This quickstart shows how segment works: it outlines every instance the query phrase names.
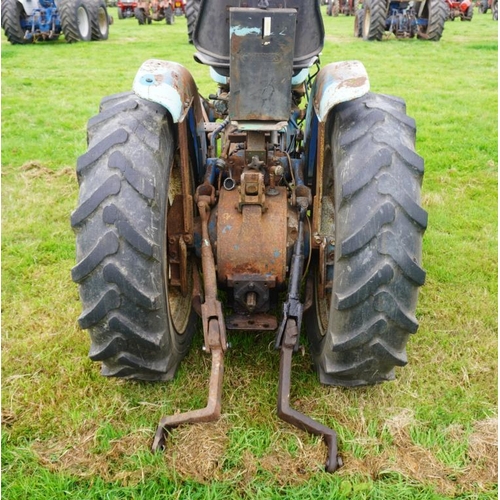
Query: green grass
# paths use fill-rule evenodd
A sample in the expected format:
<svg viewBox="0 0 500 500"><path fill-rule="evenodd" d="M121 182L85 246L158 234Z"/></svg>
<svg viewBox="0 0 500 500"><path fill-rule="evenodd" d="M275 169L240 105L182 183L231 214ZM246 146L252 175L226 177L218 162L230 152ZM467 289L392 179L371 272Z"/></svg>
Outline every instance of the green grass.
<svg viewBox="0 0 500 500"><path fill-rule="evenodd" d="M323 473L324 443L278 420L275 411L279 361L269 333L249 335L230 334L233 348L227 356L223 397L223 418L217 423L176 429L164 455L150 455L148 448L158 420L162 415L205 405L210 359L202 353L200 333L173 383L151 384L103 379L98 366L87 359L88 336L75 323L80 311L77 287L69 279L74 262L74 239L68 219L76 204L78 189L74 172L77 157L86 151L86 121L97 112L101 97L130 89L137 68L148 58L176 60L190 69L203 95L215 92L206 68L193 62L193 47L187 43L185 20L178 17L174 27L159 23L141 27L133 20L114 21L108 42L67 45L64 41L12 47L2 36L2 494L4 499L217 499L222 498L371 499L491 499L497 497L497 178L498 156L497 22L476 13L472 23L448 22L439 44L400 39L367 44L352 36L352 18L325 18L326 41L321 63L358 58L366 65L373 91L402 96L417 124L417 149L427 162L422 199L430 217L424 241L424 265L428 273L417 310L420 328L408 345L409 366L397 372L397 380L380 386L350 390L319 386L307 355L294 357L292 405L337 430L345 466L337 475Z"/></svg>

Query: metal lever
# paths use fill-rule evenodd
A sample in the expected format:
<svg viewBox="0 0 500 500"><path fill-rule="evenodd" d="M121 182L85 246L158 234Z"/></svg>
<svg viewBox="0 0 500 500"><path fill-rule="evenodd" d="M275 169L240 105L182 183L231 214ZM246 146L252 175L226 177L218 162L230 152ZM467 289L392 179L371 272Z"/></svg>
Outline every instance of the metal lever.
<svg viewBox="0 0 500 500"><path fill-rule="evenodd" d="M313 434L322 436L328 449L325 470L332 473L342 466L342 462L341 458L337 453L337 435L335 431L321 424L309 417L290 407L291 368L293 351L298 339L299 333L295 319L289 319L286 325L280 353L280 364L278 394L278 407L277 412L279 418L303 430Z"/></svg>
<svg viewBox="0 0 500 500"><path fill-rule="evenodd" d="M207 406L201 409L164 417L160 421L156 431L152 446L152 452L162 451L165 446L166 433L171 429L186 423L210 422L219 419L221 414L221 405L224 353L227 348L225 325L221 303L216 299L217 290L216 285L215 264L208 232L208 223L210 211L208 197L201 196L198 205L202 221L202 265L205 295L205 300L201 307L205 346L204 350L212 355L211 375L209 385L209 392Z"/></svg>
<svg viewBox="0 0 500 500"><path fill-rule="evenodd" d="M302 276L304 259L303 253L304 221L306 214L307 202L299 210L299 226L298 237L294 246L289 283L288 296L283 309L283 319L277 334L276 348L280 348L280 364L278 394L278 417L287 422L301 429L323 437L328 449L327 459L325 468L327 472L334 472L343 464L337 453L337 436L335 431L319 423L307 416L290 407L291 368L293 351L297 350L299 342L300 326L302 321L303 305L300 301L300 281Z"/></svg>

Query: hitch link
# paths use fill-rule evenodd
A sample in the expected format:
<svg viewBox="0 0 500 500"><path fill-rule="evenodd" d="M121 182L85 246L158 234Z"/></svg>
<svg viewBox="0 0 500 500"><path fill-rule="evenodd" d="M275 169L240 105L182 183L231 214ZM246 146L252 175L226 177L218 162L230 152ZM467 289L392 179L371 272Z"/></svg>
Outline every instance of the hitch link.
<svg viewBox="0 0 500 500"><path fill-rule="evenodd" d="M212 248L210 242L208 230L208 222L210 214L210 203L205 196L199 196L198 206L202 221L202 248L201 252L203 276L205 295L205 300L201 307L204 338L204 350L212 355L211 371L207 406L202 409L194 410L183 413L162 417L158 425L152 446L152 452L162 451L165 447L166 434L172 429L182 424L214 421L220 418L223 376L224 354L227 348L225 325L221 304L216 297L217 292L215 264Z"/></svg>
<svg viewBox="0 0 500 500"><path fill-rule="evenodd" d="M334 472L343 465L341 458L337 453L337 435L335 431L321 424L309 417L290 407L291 369L293 352L298 349L300 327L302 320L303 304L300 303L300 282L303 270L304 257L303 252L303 227L307 206L300 207L298 238L295 243L292 261L287 300L283 306L284 316L277 335L276 348L280 348L280 360L277 413L278 417L302 430L322 436L327 447L327 459L325 467L327 472Z"/></svg>

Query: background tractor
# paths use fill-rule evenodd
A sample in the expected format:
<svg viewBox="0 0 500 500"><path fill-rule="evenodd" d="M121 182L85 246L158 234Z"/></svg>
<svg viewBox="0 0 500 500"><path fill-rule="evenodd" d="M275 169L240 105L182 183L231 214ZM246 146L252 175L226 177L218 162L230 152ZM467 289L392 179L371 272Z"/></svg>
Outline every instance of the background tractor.
<svg viewBox="0 0 500 500"><path fill-rule="evenodd" d="M362 8L356 14L354 29L355 36L361 37L366 41L382 40L384 33L389 32L400 38L412 38L416 36L420 39L424 40L437 41L441 38L448 13L448 8L444 0L403 1L381 0L365 0Z"/></svg>
<svg viewBox="0 0 500 500"><path fill-rule="evenodd" d="M91 334L90 359L100 362L103 376L162 381L172 380L194 337L200 320L205 352L212 358L207 407L161 418L151 448L162 451L168 431L180 424L216 420L221 414L224 359L231 335L267 332L280 352L277 416L302 429L323 437L328 449L326 471L334 472L341 464L335 431L290 407L292 355L300 348L302 327L308 339L310 353L321 383L348 387L375 384L395 379L394 369L407 363L406 342L419 326L415 315L418 291L426 277L421 265L422 239L428 216L419 204L424 162L415 151L416 126L401 98L371 93L367 73L360 61L333 62L320 68L318 58L325 40L319 1L308 0L260 0L202 0L194 34L195 60L208 66L216 91L206 99L200 96L190 71L177 63L151 58L139 68L130 91L103 98L98 115L88 121L88 151L77 159L79 202L70 219L76 235L77 262L71 276L79 285L83 310L78 323Z"/></svg>
<svg viewBox="0 0 500 500"><path fill-rule="evenodd" d="M7 38L12 44L24 44L44 40L56 40L63 33L67 42L98 40L104 40L108 38L109 28L109 20L105 0L90 0L86 2L82 0L1 0L1 24Z"/></svg>
<svg viewBox="0 0 500 500"><path fill-rule="evenodd" d="M448 7L448 19L452 21L459 17L461 21L471 21L473 16L474 7L471 0L445 0Z"/></svg>
<svg viewBox="0 0 500 500"><path fill-rule="evenodd" d="M185 4L183 0L147 0L145 1L139 1L134 11L134 14L140 25L147 24L151 24L152 21L166 21L166 23L170 25L174 23L176 15L183 15L185 12Z"/></svg>
<svg viewBox="0 0 500 500"><path fill-rule="evenodd" d="M134 12L137 6L137 1L133 0L118 0L117 5L118 18L123 19L127 18L134 17Z"/></svg>
<svg viewBox="0 0 500 500"><path fill-rule="evenodd" d="M358 0L330 0L327 5L326 13L330 16L337 16L341 13L347 16L354 16L358 9Z"/></svg>
<svg viewBox="0 0 500 500"><path fill-rule="evenodd" d="M477 3L479 13L483 14L487 13L490 8L491 10L493 20L498 20L498 4L497 0L482 0Z"/></svg>

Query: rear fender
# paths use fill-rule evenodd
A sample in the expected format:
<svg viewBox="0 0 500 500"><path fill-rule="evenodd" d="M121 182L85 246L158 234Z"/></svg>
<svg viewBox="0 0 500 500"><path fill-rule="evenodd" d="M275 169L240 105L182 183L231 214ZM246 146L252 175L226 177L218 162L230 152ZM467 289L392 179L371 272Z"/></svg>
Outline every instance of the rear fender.
<svg viewBox="0 0 500 500"><path fill-rule="evenodd" d="M329 64L322 68L317 75L312 90L307 109L305 140L307 174L309 181L312 181L317 162L322 160L315 154L324 142L325 125L329 113L338 104L358 98L369 92L370 86L367 73L362 63L358 61L343 61Z"/></svg>
<svg viewBox="0 0 500 500"><path fill-rule="evenodd" d="M133 84L133 91L140 97L147 100L155 102L163 106L169 111L174 123L178 123L183 120L190 107L199 105L199 98L195 82L189 71L180 64L173 62L154 59L151 59L144 62L137 72Z"/></svg>
<svg viewBox="0 0 500 500"><path fill-rule="evenodd" d="M40 8L40 6L38 2L33 2L29 0L19 0L19 3L21 3L27 16L31 16L32 15L34 10Z"/></svg>
<svg viewBox="0 0 500 500"><path fill-rule="evenodd" d="M193 77L187 69L178 63L154 59L150 59L143 63L136 74L133 84L133 92L143 99L157 103L167 109L177 127L185 127L188 144L188 148L196 156L192 159L196 166L197 174L203 176L204 165L206 160L207 146L201 99L199 95ZM185 150L180 152L185 155Z"/></svg>
<svg viewBox="0 0 500 500"><path fill-rule="evenodd" d="M344 61L329 64L321 69L316 78L312 93L312 102L319 121L325 121L329 112L333 107L342 102L346 102L362 96L369 92L370 88L368 76L365 68L361 62L357 61Z"/></svg>
<svg viewBox="0 0 500 500"><path fill-rule="evenodd" d="M313 234L318 233L321 226L321 212L320 207L322 196L322 182L325 157L324 157L326 141L325 133L328 134L327 122L329 114L338 104L356 99L368 93L370 89L369 79L365 68L360 61L344 61L329 64L321 69L316 77L308 104L305 135L305 142L307 177L307 182L312 184L316 179L316 183L313 187L314 196L313 219Z"/></svg>

